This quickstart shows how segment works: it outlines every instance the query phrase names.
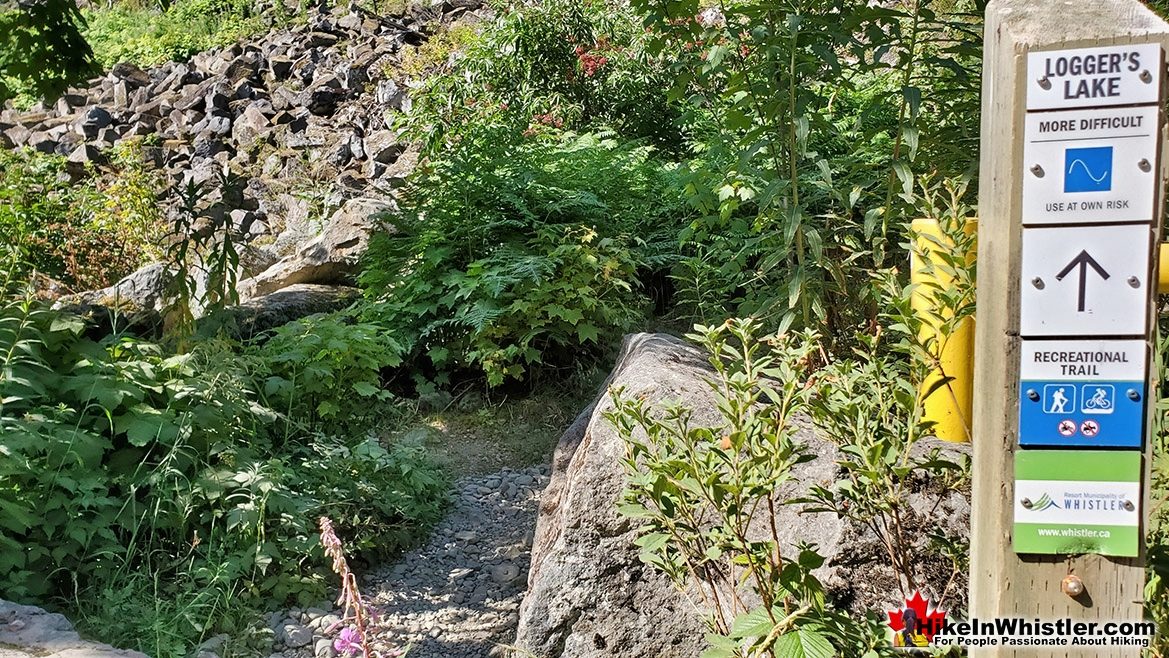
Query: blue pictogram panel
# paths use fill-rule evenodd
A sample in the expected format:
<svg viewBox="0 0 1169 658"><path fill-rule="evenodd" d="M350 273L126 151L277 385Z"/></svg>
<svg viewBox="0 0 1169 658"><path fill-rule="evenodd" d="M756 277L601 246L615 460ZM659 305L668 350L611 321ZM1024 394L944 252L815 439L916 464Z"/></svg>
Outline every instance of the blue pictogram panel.
<svg viewBox="0 0 1169 658"><path fill-rule="evenodd" d="M1064 193L1111 191L1112 188L1113 147L1068 148L1065 152L1064 179Z"/></svg>
<svg viewBox="0 0 1169 658"><path fill-rule="evenodd" d="M1105 381L1076 382L1072 381L1022 381L1019 422L1019 442L1021 446L1109 447L1141 448L1143 441L1145 382Z"/></svg>

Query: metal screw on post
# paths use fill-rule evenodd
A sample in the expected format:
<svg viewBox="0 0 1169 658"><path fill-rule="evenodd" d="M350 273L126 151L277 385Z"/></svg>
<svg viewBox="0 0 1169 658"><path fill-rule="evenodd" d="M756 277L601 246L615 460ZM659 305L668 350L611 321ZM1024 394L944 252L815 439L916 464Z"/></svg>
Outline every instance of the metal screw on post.
<svg viewBox="0 0 1169 658"><path fill-rule="evenodd" d="M1134 275L1127 278L1126 281L1129 286L1133 288L1140 288L1140 282L1138 278Z"/></svg>
<svg viewBox="0 0 1169 658"><path fill-rule="evenodd" d="M1040 397L1039 393L1033 389L1029 389L1026 394L1029 400L1034 401L1039 401Z"/></svg>
<svg viewBox="0 0 1169 658"><path fill-rule="evenodd" d="M1070 597L1077 597L1084 593L1085 587L1082 581L1078 576L1069 574L1061 582L1061 591Z"/></svg>
<svg viewBox="0 0 1169 658"><path fill-rule="evenodd" d="M1140 393L1134 389L1128 389L1127 396L1130 400L1135 401L1139 401L1141 397Z"/></svg>
<svg viewBox="0 0 1169 658"><path fill-rule="evenodd" d="M1029 170L1037 177L1043 177L1045 173L1043 168L1038 164L1034 164Z"/></svg>
<svg viewBox="0 0 1169 658"><path fill-rule="evenodd" d="M1034 287L1041 290L1045 288L1045 284L1041 277L1034 277L1031 282Z"/></svg>
<svg viewBox="0 0 1169 658"><path fill-rule="evenodd" d="M1152 82L1153 78L1151 74L1148 70L1144 70L1138 75L1141 81L1147 84Z"/></svg>
<svg viewBox="0 0 1169 658"><path fill-rule="evenodd" d="M1047 76L1043 76L1036 81L1042 89L1047 90L1051 89L1051 82Z"/></svg>
<svg viewBox="0 0 1169 658"><path fill-rule="evenodd" d="M1152 166L1148 159L1143 158L1138 162L1138 166L1142 172L1147 172L1151 171Z"/></svg>

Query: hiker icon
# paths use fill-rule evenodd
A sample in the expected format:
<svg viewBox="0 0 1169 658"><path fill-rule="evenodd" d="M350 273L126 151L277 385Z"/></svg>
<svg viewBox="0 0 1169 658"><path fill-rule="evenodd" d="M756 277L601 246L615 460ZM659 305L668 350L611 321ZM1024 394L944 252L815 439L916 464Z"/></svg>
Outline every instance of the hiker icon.
<svg viewBox="0 0 1169 658"><path fill-rule="evenodd" d="M1046 414L1066 414L1075 413L1077 392L1074 385L1053 384L1044 386L1043 398L1044 402L1043 409Z"/></svg>

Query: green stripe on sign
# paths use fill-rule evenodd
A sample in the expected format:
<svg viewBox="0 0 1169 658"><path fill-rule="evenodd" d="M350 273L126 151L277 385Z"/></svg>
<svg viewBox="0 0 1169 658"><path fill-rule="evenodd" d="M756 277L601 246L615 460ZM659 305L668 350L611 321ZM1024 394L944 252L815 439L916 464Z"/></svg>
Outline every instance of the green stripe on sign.
<svg viewBox="0 0 1169 658"><path fill-rule="evenodd" d="M1087 526L1064 524L1048 524L1018 523L1014 526L1013 549L1018 553L1041 554L1069 554L1090 553L1126 557L1136 557L1139 553L1140 530L1134 526Z"/></svg>
<svg viewBox="0 0 1169 658"><path fill-rule="evenodd" d="M1142 456L1139 451L1024 450L1016 453L1015 466L1015 480L1107 481L1114 482L1139 482L1142 474L1141 460Z"/></svg>

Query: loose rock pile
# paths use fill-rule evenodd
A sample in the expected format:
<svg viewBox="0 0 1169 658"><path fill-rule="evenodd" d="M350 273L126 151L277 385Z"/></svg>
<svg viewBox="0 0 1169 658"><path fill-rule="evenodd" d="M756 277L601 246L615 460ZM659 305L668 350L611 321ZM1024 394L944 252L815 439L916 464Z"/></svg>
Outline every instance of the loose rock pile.
<svg viewBox="0 0 1169 658"><path fill-rule="evenodd" d="M244 43L199 54L187 62L172 62L147 71L124 62L83 88L71 88L52 105L21 112L9 106L0 113L0 146L8 148L27 146L46 153L59 153L79 163L100 159L105 151L130 137L148 137L156 147L149 152L175 178L209 179L217 164L230 164L236 172L259 166L260 172L245 190L240 222L248 226L265 216L263 188L267 182L301 172L301 160L322 161L336 172L335 182L356 190L403 173L397 165L406 148L391 129L392 114L409 108L408 81L397 72L403 50L421 44L439 23L480 19L479 0L447 0L435 6L414 5L402 16L380 16L345 4L310 8L307 22Z"/></svg>
<svg viewBox="0 0 1169 658"><path fill-rule="evenodd" d="M200 186L196 220L185 229L185 236L212 241L229 232L242 250L238 291L242 300L262 309L261 316L288 317L296 310L266 311L286 300L266 296L295 284L348 285L369 234L384 227L379 218L393 209L396 192L418 161L418 148L404 142L395 127L396 117L410 108L409 78L399 70L403 58L446 24L479 22L492 14L476 0L442 0L434 4L414 4L399 15L380 16L346 3L316 5L306 9L307 20L236 45L200 53L187 62L173 62L145 71L124 62L82 88L71 88L53 104L19 112L9 104L0 113L0 148L25 147L66 156L79 173L85 163L105 161L113 148L131 139L140 140L146 159L163 172L171 192L162 199L172 227L180 214L179 192L192 183ZM157 264L109 288L66 299L62 302L98 320L116 309L133 326L152 328L158 321L164 280ZM337 290L335 306L343 306L349 290ZM291 12L301 11L296 0L261 0L288 3ZM317 302L331 295L316 289Z"/></svg>
<svg viewBox="0 0 1169 658"><path fill-rule="evenodd" d="M365 576L361 585L364 594L380 615L375 636L383 655L410 644L410 658L478 658L507 655L504 647L514 640L519 604L526 586L538 496L548 481L548 466L517 470L507 469L488 475L463 478L456 484L452 508L424 546L403 556L397 562ZM278 652L269 658L334 658L333 636L324 633L339 620L340 611L320 608L275 613L268 618Z"/></svg>

